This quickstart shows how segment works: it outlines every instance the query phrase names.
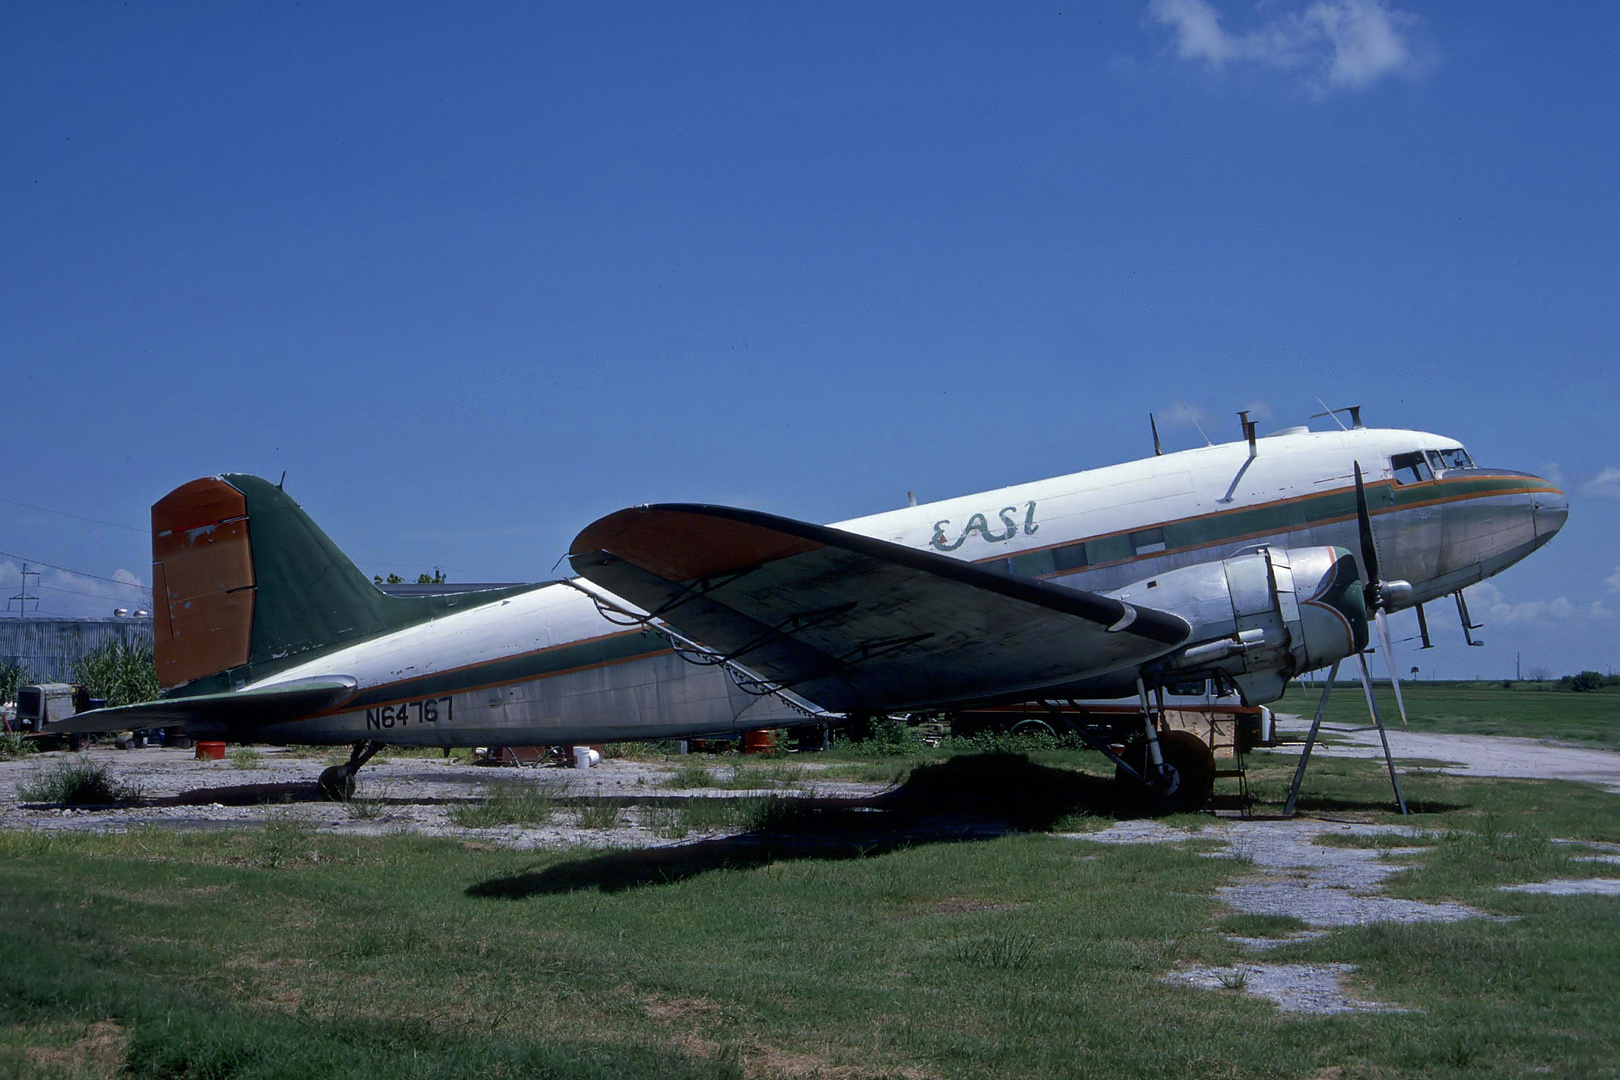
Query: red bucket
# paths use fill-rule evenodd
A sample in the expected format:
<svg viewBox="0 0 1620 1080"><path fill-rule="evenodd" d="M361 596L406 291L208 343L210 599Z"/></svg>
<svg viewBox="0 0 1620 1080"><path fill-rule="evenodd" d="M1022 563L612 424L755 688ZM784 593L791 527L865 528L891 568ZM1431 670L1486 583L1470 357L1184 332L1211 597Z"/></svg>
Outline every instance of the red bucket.
<svg viewBox="0 0 1620 1080"><path fill-rule="evenodd" d="M743 753L748 754L774 753L776 746L776 737L774 729L759 729L745 731L743 737Z"/></svg>
<svg viewBox="0 0 1620 1080"><path fill-rule="evenodd" d="M200 741L195 744L195 758L199 760L224 760L226 752L226 743L221 741Z"/></svg>

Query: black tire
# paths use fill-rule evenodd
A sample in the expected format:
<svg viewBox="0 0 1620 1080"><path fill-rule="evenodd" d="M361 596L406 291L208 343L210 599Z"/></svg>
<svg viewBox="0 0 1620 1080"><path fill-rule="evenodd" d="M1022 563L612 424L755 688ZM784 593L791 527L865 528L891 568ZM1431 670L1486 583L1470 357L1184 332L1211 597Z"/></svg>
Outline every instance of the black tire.
<svg viewBox="0 0 1620 1080"><path fill-rule="evenodd" d="M320 775L318 785L323 795L333 801L342 802L348 801L353 797L356 787L356 777L343 766L339 765L326 768Z"/></svg>
<svg viewBox="0 0 1620 1080"><path fill-rule="evenodd" d="M1212 795L1215 766L1213 754L1205 742L1192 732L1173 730L1159 733L1158 740L1163 759L1174 773L1174 782L1168 790L1153 784L1145 786L1121 768L1116 768L1116 784L1119 791L1121 808L1132 816L1161 816L1174 813L1199 812L1206 808ZM1121 756L1144 777L1148 775L1146 738L1138 738L1129 743Z"/></svg>
<svg viewBox="0 0 1620 1080"><path fill-rule="evenodd" d="M1043 719L1035 717L1026 717L1013 724L1009 730L1009 734L1023 736L1036 736L1043 735L1057 738L1057 733L1050 723Z"/></svg>

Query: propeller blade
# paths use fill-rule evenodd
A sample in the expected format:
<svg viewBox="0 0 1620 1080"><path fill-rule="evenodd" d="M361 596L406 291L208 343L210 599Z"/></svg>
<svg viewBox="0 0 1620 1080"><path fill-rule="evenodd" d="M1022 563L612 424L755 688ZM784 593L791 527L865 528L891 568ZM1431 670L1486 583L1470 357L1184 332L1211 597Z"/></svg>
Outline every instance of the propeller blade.
<svg viewBox="0 0 1620 1080"><path fill-rule="evenodd" d="M1382 647L1388 668L1390 680L1393 688L1403 726L1407 726L1407 717L1392 646L1392 639L1385 611L1380 607L1375 613Z"/></svg>
<svg viewBox="0 0 1620 1080"><path fill-rule="evenodd" d="M1376 597L1380 578L1377 549L1371 524L1363 477L1359 462L1354 462L1357 514L1360 538L1362 560L1368 579L1366 586L1371 598Z"/></svg>

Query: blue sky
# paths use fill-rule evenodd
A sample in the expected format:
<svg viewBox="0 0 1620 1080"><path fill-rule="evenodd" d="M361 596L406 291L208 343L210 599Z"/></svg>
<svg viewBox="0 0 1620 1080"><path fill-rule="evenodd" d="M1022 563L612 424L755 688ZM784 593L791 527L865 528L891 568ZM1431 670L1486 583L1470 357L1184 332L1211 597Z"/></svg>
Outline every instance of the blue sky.
<svg viewBox="0 0 1620 1080"><path fill-rule="evenodd" d="M1190 415L1221 439L1236 437L1236 410L1256 402L1273 427L1304 421L1318 398L1365 405L1370 422L1450 433L1484 463L1556 474L1572 493L1571 522L1552 547L1477 591L1487 648L1468 650L1437 609L1438 650L1402 661L1445 676L1511 673L1515 654L1558 673L1620 661L1620 448L1614 434L1620 283L1616 260L1620 9L1595 4L1551 18L1531 4L1145 0L1113 4L627 4L9 5L0 8L0 375L11 390L0 550L106 578L149 578L147 507L179 482L228 469L278 477L368 573L444 567L455 581L545 578L580 526L626 503L686 499L743 504L820 522L1044 476L1150 453L1146 413L1158 412L1171 447L1201 443ZM48 571L45 610L101 613L114 586ZM17 559L0 554L0 594L15 593Z"/></svg>

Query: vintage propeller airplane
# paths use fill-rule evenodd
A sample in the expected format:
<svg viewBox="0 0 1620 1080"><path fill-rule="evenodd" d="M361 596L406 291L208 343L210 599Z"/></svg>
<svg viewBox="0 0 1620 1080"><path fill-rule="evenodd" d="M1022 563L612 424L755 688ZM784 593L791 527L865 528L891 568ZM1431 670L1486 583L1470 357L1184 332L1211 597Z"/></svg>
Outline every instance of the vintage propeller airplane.
<svg viewBox="0 0 1620 1080"><path fill-rule="evenodd" d="M443 595L397 597L378 590L276 484L237 473L195 480L153 505L155 648L164 697L154 702L90 711L45 729L66 734L178 725L194 737L275 743L353 744L351 759L322 773L321 787L336 798L352 794L355 772L384 745L561 744L678 737L988 704L1138 695L1141 715L1071 725L1112 760L1147 809L1199 808L1209 795L1202 740L1159 730L1149 695L1167 682L1219 673L1255 705L1279 699L1291 677L1335 664L1368 648L1370 612L1390 655L1386 614L1453 594L1468 633L1461 589L1498 573L1551 540L1567 518L1567 497L1551 482L1525 473L1477 467L1458 441L1426 432L1365 428L1351 409L1352 426L1318 432L1298 427L1261 438L1243 415L1243 439L823 526L737 508L680 504L629 507L586 526L570 547L575 579Z"/></svg>

